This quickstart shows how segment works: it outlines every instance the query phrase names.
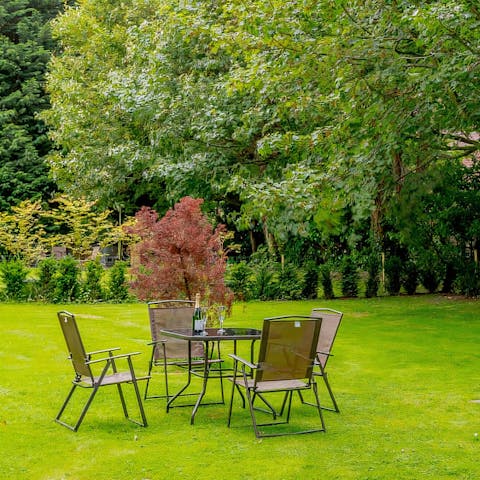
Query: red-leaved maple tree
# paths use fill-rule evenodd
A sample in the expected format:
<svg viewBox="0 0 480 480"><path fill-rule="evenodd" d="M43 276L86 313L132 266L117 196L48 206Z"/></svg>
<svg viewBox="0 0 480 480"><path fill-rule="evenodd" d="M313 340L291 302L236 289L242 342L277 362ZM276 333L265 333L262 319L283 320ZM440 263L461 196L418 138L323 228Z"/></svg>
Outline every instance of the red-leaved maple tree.
<svg viewBox="0 0 480 480"><path fill-rule="evenodd" d="M226 286L224 280L227 257L223 247L223 241L226 231L225 226L219 224L215 229L201 210L202 199L184 197L160 219L155 211L145 206L135 216L135 226L125 227L127 232L136 236L140 240L131 247L132 271L134 278L131 284L131 288L141 300L156 300L178 298L193 299L198 291L209 304L217 303L230 306L234 296Z"/></svg>

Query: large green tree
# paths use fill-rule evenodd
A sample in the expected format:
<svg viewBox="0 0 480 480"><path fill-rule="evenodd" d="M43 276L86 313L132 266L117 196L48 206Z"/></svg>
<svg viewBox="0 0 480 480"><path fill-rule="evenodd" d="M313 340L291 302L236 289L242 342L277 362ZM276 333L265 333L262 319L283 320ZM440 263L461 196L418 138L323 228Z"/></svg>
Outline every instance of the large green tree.
<svg viewBox="0 0 480 480"><path fill-rule="evenodd" d="M293 237L315 235L324 239L333 234L354 246L372 230L381 240L385 234L385 214L400 197L405 180L422 182L431 177L417 174L457 160L478 151L478 142L472 134L478 124L478 88L479 14L476 3L468 0L452 2L293 0L178 2L166 0L143 1L82 0L58 19L54 28L65 50L53 61L49 84L53 105L46 118L55 131L54 138L62 149L51 161L58 179L75 190L102 199L105 204L177 199L189 193L217 203L242 229L259 225L280 249Z"/></svg>
<svg viewBox="0 0 480 480"><path fill-rule="evenodd" d="M63 7L64 2L60 0L3 0L0 6L0 212L27 199L46 199L55 188L54 184L48 177L49 169L45 162L45 156L51 151L51 146L44 123L36 115L50 105L44 89L46 67L49 61L51 52L54 47L48 23Z"/></svg>

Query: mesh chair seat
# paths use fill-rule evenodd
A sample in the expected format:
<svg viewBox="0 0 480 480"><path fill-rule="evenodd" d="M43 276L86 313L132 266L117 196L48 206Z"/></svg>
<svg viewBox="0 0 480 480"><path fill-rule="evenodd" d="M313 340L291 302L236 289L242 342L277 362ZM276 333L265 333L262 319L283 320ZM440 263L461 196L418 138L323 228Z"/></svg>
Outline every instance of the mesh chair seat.
<svg viewBox="0 0 480 480"><path fill-rule="evenodd" d="M255 383L255 379L247 378L246 383L243 378L238 378L235 380L235 384L240 386L245 387L245 386L250 389L254 389L256 393L262 393L280 391L293 390L297 390L309 388L309 383L304 381L293 379L295 380L283 380L259 382Z"/></svg>
<svg viewBox="0 0 480 480"><path fill-rule="evenodd" d="M74 382L80 386L87 386L92 387L98 385L100 386L111 385L122 383L130 383L134 381L133 375L129 372L122 372L116 373L110 375L106 375L102 378L101 376L94 376L93 379L88 377L83 377L79 380L74 380ZM137 381L145 379L145 377L138 377L134 379Z"/></svg>

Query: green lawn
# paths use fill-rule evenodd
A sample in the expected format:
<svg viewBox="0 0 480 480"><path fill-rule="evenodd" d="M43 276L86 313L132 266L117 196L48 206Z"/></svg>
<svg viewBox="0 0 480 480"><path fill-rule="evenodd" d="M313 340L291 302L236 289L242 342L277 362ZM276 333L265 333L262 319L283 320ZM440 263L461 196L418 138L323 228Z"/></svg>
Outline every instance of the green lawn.
<svg viewBox="0 0 480 480"><path fill-rule="evenodd" d="M148 479L386 479L478 479L480 475L480 404L473 401L480 398L480 305L477 301L426 295L414 297L388 297L373 299L236 304L227 325L260 327L263 317L290 313L307 314L313 306L326 306L344 311L345 315L328 369L341 413L325 413L327 433L256 440L246 411L236 404L232 428L226 428L226 407L222 405L201 407L194 426L189 424L190 408L177 408L166 414L163 400L150 400L144 403L150 426L144 429L124 420L115 389L101 389L78 432L74 433L57 424L53 420L69 388L72 374L56 315L61 306L33 304L0 304L1 343L0 396L0 469L2 479L73 479L77 480ZM140 351L144 354L135 358L137 370L142 373L147 370L149 330L146 306L141 304L123 305L70 305L66 308L75 313L88 351L118 345L125 351ZM314 408L304 407L299 411L303 417L314 420ZM217 384L212 382L210 396L218 394ZM178 374L173 380L174 385L180 385L181 378ZM322 389L321 400L329 400Z"/></svg>

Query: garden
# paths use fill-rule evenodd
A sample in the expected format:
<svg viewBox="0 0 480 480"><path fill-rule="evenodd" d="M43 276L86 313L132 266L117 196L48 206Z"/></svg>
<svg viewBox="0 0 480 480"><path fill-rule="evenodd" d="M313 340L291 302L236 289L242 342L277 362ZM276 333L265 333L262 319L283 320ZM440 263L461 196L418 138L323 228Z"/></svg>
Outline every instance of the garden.
<svg viewBox="0 0 480 480"><path fill-rule="evenodd" d="M3 0L0 9L0 319L2 334L0 381L0 445L2 476L7 479L274 479L477 479L480 426L479 319L480 273L480 118L480 11L475 1L398 2L341 0L237 1L216 2L156 0ZM327 372L341 412L325 412L326 432L290 437L255 439L247 410L237 401L230 429L225 405L202 406L191 426L189 408L166 410L164 399L146 399L147 428L125 421L114 387L100 390L77 433L54 422L72 381L72 370L56 313L64 309L75 314L87 351L120 346L122 352L140 352L133 360L139 376L148 372L150 332L147 302L168 299L193 300L197 293L210 311L226 308L225 326L261 329L263 318L281 315L308 315L316 307L332 308L344 314ZM300 422L314 422L316 410L302 403L295 406ZM219 400L218 385L210 381L206 400ZM171 388L180 389L183 376L173 374ZM161 372L153 372L152 385L161 385ZM320 386L320 401L328 404L328 393Z"/></svg>

